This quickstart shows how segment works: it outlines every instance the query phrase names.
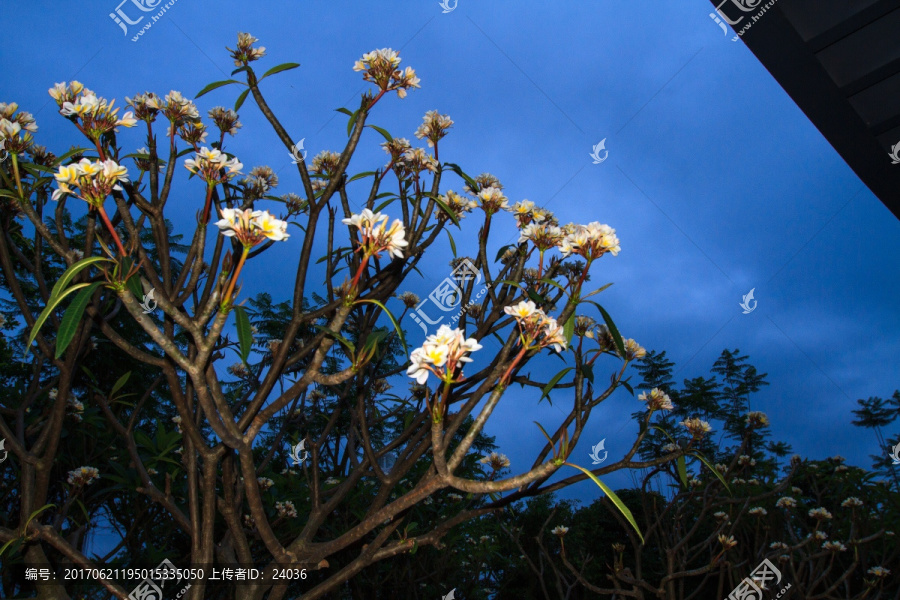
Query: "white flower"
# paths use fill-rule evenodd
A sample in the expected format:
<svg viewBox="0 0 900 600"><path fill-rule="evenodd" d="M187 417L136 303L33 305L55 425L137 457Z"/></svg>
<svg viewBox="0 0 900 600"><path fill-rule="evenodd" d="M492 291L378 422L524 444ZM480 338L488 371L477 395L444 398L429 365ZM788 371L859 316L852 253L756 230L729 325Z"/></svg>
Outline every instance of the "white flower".
<svg viewBox="0 0 900 600"><path fill-rule="evenodd" d="M748 514L755 516L763 516L767 515L767 510L761 507L754 507L754 508L749 509Z"/></svg>
<svg viewBox="0 0 900 600"><path fill-rule="evenodd" d="M275 506L278 517L295 518L299 515L298 514L295 505L290 501L285 501L283 502L276 502Z"/></svg>
<svg viewBox="0 0 900 600"><path fill-rule="evenodd" d="M832 519L832 514L824 508L820 507L808 511L808 516L817 520L828 520Z"/></svg>
<svg viewBox="0 0 900 600"><path fill-rule="evenodd" d="M361 244L367 251L370 256L377 256L381 251L386 250L388 254L403 259L403 250L408 244L405 238L405 228L399 219L395 219L389 229L387 226L388 216L381 213L373 213L370 209L365 209L359 214L354 214L342 220L344 224L357 227L363 239Z"/></svg>
<svg viewBox="0 0 900 600"><path fill-rule="evenodd" d="M498 470L510 467L510 461L506 455L494 452L492 452L478 461L481 463L490 465L493 470Z"/></svg>
<svg viewBox="0 0 900 600"><path fill-rule="evenodd" d="M884 578L888 576L891 572L890 570L880 566L875 566L868 569L867 573L874 576L878 578Z"/></svg>
<svg viewBox="0 0 900 600"><path fill-rule="evenodd" d="M796 507L797 503L795 499L789 496L785 496L780 498L776 503L776 507L781 508L791 508Z"/></svg>
<svg viewBox="0 0 900 600"><path fill-rule="evenodd" d="M694 438L700 438L711 431L711 427L709 423L698 418L691 418L681 422L681 423Z"/></svg>
<svg viewBox="0 0 900 600"><path fill-rule="evenodd" d="M557 536L562 537L568 533L569 529L567 526L557 525L551 532L552 534Z"/></svg>
<svg viewBox="0 0 900 600"><path fill-rule="evenodd" d="M274 485L274 481L268 478L264 477L258 477L257 482L260 488L264 491L268 490Z"/></svg>
<svg viewBox="0 0 900 600"><path fill-rule="evenodd" d="M410 355L411 364L407 370L408 376L414 378L420 385L424 385L428 378L429 373L433 373L444 381L450 381L454 379L456 369L464 364L473 360L466 355L479 350L483 347L473 338L465 338L463 331L457 328L452 329L447 325L442 325L435 334L428 336L421 347L415 349Z"/></svg>
<svg viewBox="0 0 900 600"><path fill-rule="evenodd" d="M824 550L835 552L842 552L846 551L846 547L843 543L835 541L828 541L824 542L822 546Z"/></svg>
<svg viewBox="0 0 900 600"><path fill-rule="evenodd" d="M89 485L99 478L99 472L96 468L88 466L83 466L75 470L69 471L67 480L70 485L80 486Z"/></svg>
<svg viewBox="0 0 900 600"><path fill-rule="evenodd" d="M863 501L856 497L849 497L843 501L841 505L843 507L848 507L852 508L861 506L863 505Z"/></svg>
<svg viewBox="0 0 900 600"><path fill-rule="evenodd" d="M672 411L674 407L669 396L664 392L658 388L654 388L648 393L643 393L638 396L639 400L647 402L648 408L650 411L662 410Z"/></svg>

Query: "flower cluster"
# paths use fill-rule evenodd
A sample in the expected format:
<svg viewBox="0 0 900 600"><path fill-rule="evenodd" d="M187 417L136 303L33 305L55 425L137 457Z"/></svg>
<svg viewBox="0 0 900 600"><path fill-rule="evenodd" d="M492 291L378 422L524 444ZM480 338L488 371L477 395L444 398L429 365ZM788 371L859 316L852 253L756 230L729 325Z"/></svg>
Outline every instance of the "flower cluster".
<svg viewBox="0 0 900 600"><path fill-rule="evenodd" d="M172 90L164 98L164 104L160 104L161 110L171 123L178 125L182 124L186 121L199 121L199 112L196 106L191 100L187 99L178 91ZM171 136L171 128L169 133Z"/></svg>
<svg viewBox="0 0 900 600"><path fill-rule="evenodd" d="M625 358L630 361L635 360L640 360L646 356L646 350L633 339L630 338L623 341L625 349Z"/></svg>
<svg viewBox="0 0 900 600"><path fill-rule="evenodd" d="M242 181L246 198L255 200L261 198L278 185L279 179L270 166L259 166L253 168L248 175Z"/></svg>
<svg viewBox="0 0 900 600"><path fill-rule="evenodd" d="M847 550L846 546L843 543L835 541L828 541L823 543L822 548L827 551L836 552L843 552Z"/></svg>
<svg viewBox="0 0 900 600"><path fill-rule="evenodd" d="M68 84L58 83L47 92L55 99L60 108L59 113L76 121L81 120L81 128L92 140L97 141L101 135L117 130L117 126L133 127L137 122L132 112L127 111L120 119L118 115L119 109L113 107L115 101L109 102L105 99L97 96L94 92L86 88L76 80Z"/></svg>
<svg viewBox="0 0 900 600"><path fill-rule="evenodd" d="M257 477L257 483L261 490L265 491L269 489L274 486L274 482L272 479L265 477Z"/></svg>
<svg viewBox="0 0 900 600"><path fill-rule="evenodd" d="M226 182L238 175L243 166L236 157L230 159L218 149L210 150L204 146L200 151L196 152L194 159L186 159L184 165L191 173L200 175L209 186Z"/></svg>
<svg viewBox="0 0 900 600"><path fill-rule="evenodd" d="M797 503L795 499L789 496L785 496L780 498L776 503L776 507L781 508L793 508L797 506Z"/></svg>
<svg viewBox="0 0 900 600"><path fill-rule="evenodd" d="M738 545L738 543L733 536L728 536L724 534L720 534L717 538L719 543L723 546L723 550L727 550L734 547Z"/></svg>
<svg viewBox="0 0 900 600"><path fill-rule="evenodd" d="M474 338L466 338L462 330L456 328L452 329L447 325L442 325L435 334L428 336L421 347L415 349L410 355L411 364L407 370L408 376L414 379L421 385L425 384L431 372L447 384L462 380L462 372L459 378L455 378L455 371L464 364L473 361L467 355L483 348Z"/></svg>
<svg viewBox="0 0 900 600"><path fill-rule="evenodd" d="M489 173L483 173L473 179L479 188L473 190L469 185L464 186L464 191L471 194L475 194L484 189L490 187L494 187L500 190L504 187L496 176Z"/></svg>
<svg viewBox="0 0 900 600"><path fill-rule="evenodd" d="M137 93L133 98L125 97L126 103L133 108L135 118L150 123L154 121L162 105L160 98L152 92Z"/></svg>
<svg viewBox="0 0 900 600"><path fill-rule="evenodd" d="M473 200L465 196L460 195L449 189L446 194L440 197L441 201L453 212L457 219L463 218L466 213L470 212L477 207L477 203ZM435 212L438 219L447 219L449 215L444 211L439 209Z"/></svg>
<svg viewBox="0 0 900 600"><path fill-rule="evenodd" d="M832 515L826 508L820 507L808 511L809 518L810 517L820 521L832 519Z"/></svg>
<svg viewBox="0 0 900 600"><path fill-rule="evenodd" d="M324 150L313 158L312 163L311 170L315 173L323 175L331 176L336 173L341 155L339 153L331 151Z"/></svg>
<svg viewBox="0 0 900 600"><path fill-rule="evenodd" d="M375 83L383 93L396 90L399 97L404 99L408 89L420 87L420 80L413 69L407 66L402 72L399 68L401 61L398 52L388 48L385 48L366 53L354 64L353 71L362 71L364 80Z"/></svg>
<svg viewBox="0 0 900 600"><path fill-rule="evenodd" d="M407 150L411 149L411 145L408 139L404 138L392 138L394 139L382 143L381 147L391 156L392 162L398 162L402 156Z"/></svg>
<svg viewBox="0 0 900 600"><path fill-rule="evenodd" d="M664 392L658 388L654 388L648 393L643 393L638 396L639 400L647 402L648 410L653 411L662 410L671 411L674 407L669 396Z"/></svg>
<svg viewBox="0 0 900 600"><path fill-rule="evenodd" d="M559 537L562 537L568 533L569 528L565 526L560 525L552 529L551 533Z"/></svg>
<svg viewBox="0 0 900 600"><path fill-rule="evenodd" d="M615 230L607 225L596 222L592 222L586 225L568 225L566 234L559 243L559 247L563 256L575 255L583 257L588 261L596 260L608 252L615 256L620 252L619 240L615 234Z"/></svg>
<svg viewBox="0 0 900 600"><path fill-rule="evenodd" d="M747 425L754 428L761 428L769 426L769 420L766 414L760 411L752 411L747 414L746 421Z"/></svg>
<svg viewBox="0 0 900 600"><path fill-rule="evenodd" d="M18 105L14 103L0 103L0 149L4 149L8 152L18 154L25 152L33 143L32 133L36 132L38 128L31 113L21 111L17 113Z"/></svg>
<svg viewBox="0 0 900 600"><path fill-rule="evenodd" d="M427 112L423 118L423 124L419 126L415 134L418 139L427 139L429 147L435 147L438 141L446 135L448 129L452 127L453 122L448 115L441 115L435 109Z"/></svg>
<svg viewBox="0 0 900 600"><path fill-rule="evenodd" d="M541 253L560 245L559 244L563 238L563 232L560 227L546 223L531 223L526 225L521 228L518 243L524 243L530 240Z"/></svg>
<svg viewBox="0 0 900 600"><path fill-rule="evenodd" d="M225 48L230 51L236 67L240 67L254 61L258 60L265 55L265 47L254 48L252 45L259 40L248 33L239 32L238 37L237 49Z"/></svg>
<svg viewBox="0 0 900 600"><path fill-rule="evenodd" d="M76 398L70 396L67 401L67 407L73 411L67 414L72 417L78 422L82 422L83 418L84 404Z"/></svg>
<svg viewBox="0 0 900 600"><path fill-rule="evenodd" d="M129 182L127 169L112 160L98 161L91 162L87 157L78 162L65 166L60 166L55 178L58 184L58 189L53 192L52 199L57 200L65 194L75 194L74 188L78 188L79 196L94 208L100 207L112 190L121 190L120 182Z"/></svg>
<svg viewBox="0 0 900 600"><path fill-rule="evenodd" d="M69 484L76 486L85 486L91 484L100 477L98 469L90 466L83 466L75 470L69 471L67 480Z"/></svg>
<svg viewBox="0 0 900 600"><path fill-rule="evenodd" d="M377 256L382 251L387 251L389 255L399 258L403 258L403 250L408 244L405 238L406 232L402 223L399 219L395 219L389 228L387 226L388 216L381 213L373 213L370 209L365 209L359 214L354 214L350 217L342 220L344 224L357 227L362 237L360 246L366 257Z"/></svg>
<svg viewBox="0 0 900 600"><path fill-rule="evenodd" d="M488 216L492 215L500 210L504 210L508 208L508 200L499 187L490 186L482 188L477 197L482 208Z"/></svg>
<svg viewBox="0 0 900 600"><path fill-rule="evenodd" d="M841 507L850 508L854 508L859 507L863 505L863 501L857 497L849 497L841 503Z"/></svg>
<svg viewBox="0 0 900 600"><path fill-rule="evenodd" d="M238 129L242 127L242 123L238 120L238 114L233 110L222 107L215 107L209 110L208 114L217 127L221 131L223 136L227 133L233 136L236 135Z"/></svg>
<svg viewBox="0 0 900 600"><path fill-rule="evenodd" d="M520 340L525 348L553 346L555 352L561 352L567 348L567 340L563 329L554 318L546 315L542 309L537 308L533 301L527 300L513 306L508 306L503 309L505 313L514 317L518 324L521 334Z"/></svg>
<svg viewBox="0 0 900 600"><path fill-rule="evenodd" d="M509 467L511 463L506 455L494 452L493 452L479 460L480 463L490 465L491 468L496 471Z"/></svg>
<svg viewBox="0 0 900 600"><path fill-rule="evenodd" d="M401 177L410 174L415 176L424 171L436 172L438 165L437 160L422 148L407 148L395 163L395 169Z"/></svg>
<svg viewBox="0 0 900 600"><path fill-rule="evenodd" d="M290 501L286 501L282 502L276 502L275 507L277 513L279 517L288 518L296 518L298 515L295 505Z"/></svg>
<svg viewBox="0 0 900 600"><path fill-rule="evenodd" d="M763 516L767 515L767 512L765 508L759 507L752 507L747 513L753 516Z"/></svg>
<svg viewBox="0 0 900 600"><path fill-rule="evenodd" d="M878 578L884 578L888 576L891 572L890 570L885 568L881 566L875 566L868 569L867 573L874 576Z"/></svg>
<svg viewBox="0 0 900 600"><path fill-rule="evenodd" d="M681 423L695 439L700 439L712 429L709 423L698 418L694 417L681 422Z"/></svg>
<svg viewBox="0 0 900 600"><path fill-rule="evenodd" d="M267 239L278 241L286 240L289 236L286 222L275 218L267 211L254 211L250 209L241 210L235 209L222 209L223 218L215 223L226 237L235 237L246 247L252 247Z"/></svg>
<svg viewBox="0 0 900 600"><path fill-rule="evenodd" d="M140 171L150 171L152 164L150 158L150 153L149 149L145 147L141 147L136 150L134 160L136 165ZM161 163L157 160L157 165L160 172L164 170L166 165ZM144 158L145 154L147 158Z"/></svg>

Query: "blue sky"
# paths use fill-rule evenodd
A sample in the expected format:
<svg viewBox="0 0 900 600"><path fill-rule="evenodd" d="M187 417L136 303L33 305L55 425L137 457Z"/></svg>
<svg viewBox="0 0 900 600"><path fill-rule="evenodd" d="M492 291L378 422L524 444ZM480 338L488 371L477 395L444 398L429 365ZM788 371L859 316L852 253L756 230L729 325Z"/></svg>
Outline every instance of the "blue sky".
<svg viewBox="0 0 900 600"><path fill-rule="evenodd" d="M393 96L380 103L369 121L410 139L427 109L449 114L456 124L441 146L441 159L460 164L470 175L488 171L500 177L512 202L526 198L554 210L561 222L604 221L617 229L623 252L603 259L593 274L594 283L616 282L601 298L624 334L650 349L666 350L679 368L676 379L705 375L723 348L740 348L772 383L753 398L753 408L770 414L773 435L812 459L839 454L864 467L879 450L872 435L849 424L856 398L890 395L900 384L895 358L900 352L900 223L861 182L741 42L731 42L711 19L707 0L663 4L646 0L563 3L459 0L458 8L444 15L437 1L368 3L276 0L262 3L178 1L136 42L109 18L119 0L89 0L64 11L46 0L5 4L4 70L0 75L0 101L15 101L38 118L37 140L58 153L78 141L77 132L59 115L46 91L54 82L76 79L118 104L138 92L180 90L190 98L209 82L226 78L233 68L224 46L234 47L237 31L252 32L269 51L261 69L292 60L303 66L263 83L263 91L289 132L313 154L323 149L339 150L346 139L345 118L333 109L356 106L364 85L351 66L366 51L382 47L400 48L403 65L415 67L423 85L402 101ZM535 403L538 395L506 397L488 430L521 469L542 440L533 419L551 425L559 409ZM288 155L251 101L240 110L244 128L227 146L248 168L268 163L282 176L278 192L301 191ZM603 437L612 460L634 441L629 415L639 403L620 390L595 413L575 460ZM279 279L280 265L295 261L301 240L296 235L246 272L245 294L265 289L287 294ZM200 182L186 180L186 171L170 202L177 228L186 233L203 199ZM449 272L447 248L425 261L427 277L408 286L424 297ZM378 133L369 133L350 167L355 173L384 165ZM198 100L202 115L214 105L232 106L239 88L227 86ZM461 255L471 251L480 218L473 214L455 235ZM120 134L120 142L131 149L144 145L142 132L131 130ZM610 158L594 165L588 153L604 137ZM753 287L758 309L744 316L738 302ZM590 500L597 492L585 482L566 494ZM516 238L511 217L506 230L497 232L497 247ZM629 484L625 473L609 477L614 487ZM140 13L129 2L122 9L135 18Z"/></svg>

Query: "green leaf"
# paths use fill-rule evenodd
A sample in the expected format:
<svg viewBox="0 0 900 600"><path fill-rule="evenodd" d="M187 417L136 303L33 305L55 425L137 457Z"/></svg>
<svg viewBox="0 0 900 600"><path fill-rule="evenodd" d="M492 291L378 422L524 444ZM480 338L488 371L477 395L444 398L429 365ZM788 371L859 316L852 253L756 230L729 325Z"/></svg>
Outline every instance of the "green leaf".
<svg viewBox="0 0 900 600"><path fill-rule="evenodd" d="M127 382L131 375L131 371L128 371L119 378L115 383L112 388L110 392L110 396L112 396L126 385Z"/></svg>
<svg viewBox="0 0 900 600"><path fill-rule="evenodd" d="M457 173L460 177L464 179L469 186L473 193L478 193L479 189L479 185L472 178L462 171L462 169L457 165L453 163L445 163L445 166Z"/></svg>
<svg viewBox="0 0 900 600"><path fill-rule="evenodd" d="M594 382L594 378L593 365L587 364L582 365L582 374L592 385Z"/></svg>
<svg viewBox="0 0 900 600"><path fill-rule="evenodd" d="M393 140L392 136L384 129L380 127L373 125L366 125L379 133L385 138L387 142L392 142Z"/></svg>
<svg viewBox="0 0 900 600"><path fill-rule="evenodd" d="M566 322L564 326L564 334L567 344L567 348L570 344L574 334L574 329L576 316L573 311L573 313Z"/></svg>
<svg viewBox="0 0 900 600"><path fill-rule="evenodd" d="M238 111L246 100L246 98L250 91L249 87L241 93L238 97L235 103L234 107L234 111Z"/></svg>
<svg viewBox="0 0 900 600"><path fill-rule="evenodd" d="M241 84L242 82L236 80L230 79L232 80L224 80L211 83L206 86L195 95L195 99L200 97L215 89L234 83Z"/></svg>
<svg viewBox="0 0 900 600"><path fill-rule="evenodd" d="M599 310L604 319L606 325L612 335L615 344L623 360L625 356L625 349L623 340L611 317L603 307L597 303L592 301L588 301L596 306Z"/></svg>
<svg viewBox="0 0 900 600"><path fill-rule="evenodd" d="M731 496L731 491L729 487L721 473L717 470L714 467L701 453L697 452L693 452L692 455L702 461L707 467L720 481L729 493Z"/></svg>
<svg viewBox="0 0 900 600"><path fill-rule="evenodd" d="M584 295L584 299L588 298L604 291L613 285L613 283L611 282L593 291L585 296Z"/></svg>
<svg viewBox="0 0 900 600"><path fill-rule="evenodd" d="M445 233L447 234L450 244L451 248L454 258L458 257L457 256L457 251L455 242L452 236L449 231L450 230L445 229Z"/></svg>
<svg viewBox="0 0 900 600"><path fill-rule="evenodd" d="M632 386L626 381L622 381L621 380L620 385L624 387L629 391L632 396L634 396L634 390Z"/></svg>
<svg viewBox="0 0 900 600"><path fill-rule="evenodd" d="M408 355L409 353L403 332L395 318L389 310L379 301L372 299L363 299L355 301L355 304L364 303L371 303L376 305L381 308L384 313L389 317L397 333L404 348L405 353Z"/></svg>
<svg viewBox="0 0 900 600"><path fill-rule="evenodd" d="M354 114L349 109L342 107L334 110L337 112L340 112L349 116L351 116Z"/></svg>
<svg viewBox="0 0 900 600"><path fill-rule="evenodd" d="M543 389L543 393L539 400L539 404L546 396L550 401L549 395L554 387L569 371L573 370L573 367L567 367L555 375L548 383Z"/></svg>
<svg viewBox="0 0 900 600"><path fill-rule="evenodd" d="M348 120L347 129L347 133L348 137L351 134L353 127L357 120L359 115L359 109L351 114L351 118Z"/></svg>
<svg viewBox="0 0 900 600"><path fill-rule="evenodd" d="M301 65L298 63L288 63L284 63L271 68L263 74L263 76L258 80L261 81L267 77L281 72L294 69L299 67Z"/></svg>
<svg viewBox="0 0 900 600"><path fill-rule="evenodd" d="M435 195L429 192L422 195L427 196L435 202L448 216L453 223L460 229L460 223L458 218L452 209Z"/></svg>
<svg viewBox="0 0 900 600"><path fill-rule="evenodd" d="M43 512L48 509L57 506L54 504L46 504L40 508L35 511L31 513L26 522L23 530L27 532L27 529L31 522L33 520L39 515Z"/></svg>
<svg viewBox="0 0 900 600"><path fill-rule="evenodd" d="M313 327L321 331L334 338L348 349L351 356L355 354L355 345L344 337L339 334L332 332L325 327L318 325L314 325Z"/></svg>
<svg viewBox="0 0 900 600"><path fill-rule="evenodd" d="M540 305L544 304L547 300L545 298L532 289L528 289L527 292L528 297L537 304Z"/></svg>
<svg viewBox="0 0 900 600"><path fill-rule="evenodd" d="M688 488L688 483L686 467L686 462L683 455L677 458L676 462L676 466L679 477L684 487Z"/></svg>
<svg viewBox="0 0 900 600"><path fill-rule="evenodd" d="M52 313L68 295L80 289L93 285L88 283L84 283L73 286L57 297L51 298L47 305L35 322L25 348L25 355L27 356L31 345L34 341L40 329Z"/></svg>
<svg viewBox="0 0 900 600"><path fill-rule="evenodd" d="M143 298L143 289L140 282L140 274L136 273L126 281L126 286L135 298Z"/></svg>
<svg viewBox="0 0 900 600"><path fill-rule="evenodd" d="M581 471L593 480L613 503L635 530L641 540L643 545L644 539L632 513L620 498L607 486L592 473L588 470L584 468L574 464L566 462L565 464Z"/></svg>
<svg viewBox="0 0 900 600"><path fill-rule="evenodd" d="M72 148L67 152L61 155L54 161L54 165L57 166L61 165L63 161L74 155L78 154L82 154L90 149L88 148L81 147L77 148Z"/></svg>
<svg viewBox="0 0 900 600"><path fill-rule="evenodd" d="M81 318L96 289L101 285L101 282L95 282L82 289L70 304L63 317L57 335L55 354L55 358L59 358L65 351L68 346L71 342L79 326Z"/></svg>
<svg viewBox="0 0 900 600"><path fill-rule="evenodd" d="M72 279L82 270L87 267L99 262L115 262L107 258L98 256L94 256L80 260L69 267L60 279L56 283L51 291L50 299L52 299L61 293Z"/></svg>
<svg viewBox="0 0 900 600"><path fill-rule="evenodd" d="M241 306L235 306L234 309L241 359L246 366L252 344L252 330L249 318L245 308Z"/></svg>
<svg viewBox="0 0 900 600"><path fill-rule="evenodd" d="M248 65L244 65L233 70L231 74L232 76L240 72L246 71L250 71L251 67Z"/></svg>
<svg viewBox="0 0 900 600"><path fill-rule="evenodd" d="M368 171L359 173L348 179L347 183L370 176L376 175L376 171Z"/></svg>
<svg viewBox="0 0 900 600"><path fill-rule="evenodd" d="M508 249L516 247L514 244L509 244L500 248L495 258L495 262L499 262L501 258L506 252Z"/></svg>

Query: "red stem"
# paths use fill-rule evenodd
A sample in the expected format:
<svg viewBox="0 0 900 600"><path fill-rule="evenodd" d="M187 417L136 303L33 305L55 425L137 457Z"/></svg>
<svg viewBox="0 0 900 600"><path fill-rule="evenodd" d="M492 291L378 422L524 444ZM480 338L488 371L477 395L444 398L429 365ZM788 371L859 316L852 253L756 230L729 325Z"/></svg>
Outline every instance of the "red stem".
<svg viewBox="0 0 900 600"><path fill-rule="evenodd" d="M115 241L120 254L123 257L127 255L119 237L106 213L106 212L102 205L97 207L98 212L100 215L103 222Z"/></svg>

